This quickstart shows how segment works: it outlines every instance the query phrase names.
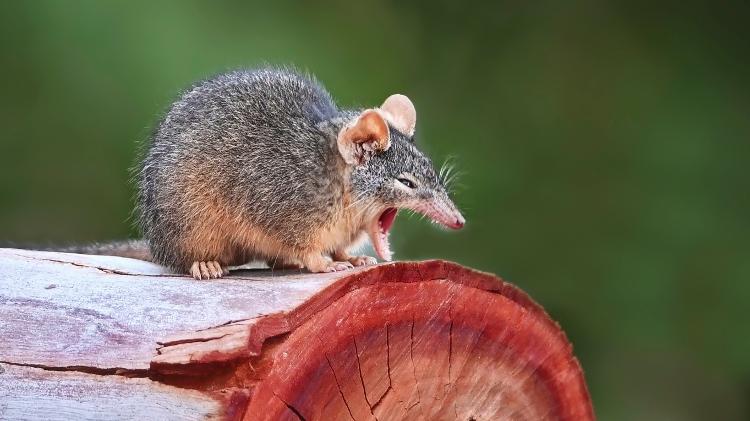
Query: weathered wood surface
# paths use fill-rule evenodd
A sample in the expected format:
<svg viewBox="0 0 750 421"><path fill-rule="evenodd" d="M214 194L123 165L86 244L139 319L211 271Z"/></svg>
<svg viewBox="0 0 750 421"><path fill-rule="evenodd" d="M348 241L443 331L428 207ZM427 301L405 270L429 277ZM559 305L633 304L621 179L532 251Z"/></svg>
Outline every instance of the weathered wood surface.
<svg viewBox="0 0 750 421"><path fill-rule="evenodd" d="M292 309L335 281L337 275L312 275L292 274L284 276L268 271L251 271L209 282L170 275L158 265L126 258L0 249L0 330L5 338L0 343L0 356L11 355L22 356L27 364L66 366L92 366L100 369L117 368L146 370L156 355L155 340L161 340L175 334L195 331Z"/></svg>
<svg viewBox="0 0 750 421"><path fill-rule="evenodd" d="M222 280L202 281L170 274L157 265L124 258L0 249L0 380L0 419L204 419L209 418L242 419L366 420L431 419L594 419L582 372L563 333L542 309L517 288L495 277L445 262L395 263L331 274L314 274L260 270L239 271Z"/></svg>
<svg viewBox="0 0 750 421"><path fill-rule="evenodd" d="M42 369L4 364L0 364L0 420L96 420L104 418L121 420L146 419L158 420L173 419L221 419L225 411L222 401L193 390L187 390L161 384L145 378L130 378L122 376L104 376L71 371L47 371Z"/></svg>

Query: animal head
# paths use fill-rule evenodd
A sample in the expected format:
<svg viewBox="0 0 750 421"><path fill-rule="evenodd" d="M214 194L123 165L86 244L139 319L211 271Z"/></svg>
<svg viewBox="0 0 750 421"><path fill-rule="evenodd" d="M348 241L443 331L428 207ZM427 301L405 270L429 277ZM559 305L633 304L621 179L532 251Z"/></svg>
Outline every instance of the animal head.
<svg viewBox="0 0 750 421"><path fill-rule="evenodd" d="M435 169L430 159L417 148L414 141L414 133L416 122L416 111L411 101L404 95L397 94L391 96L378 108L364 110L339 131L337 140L340 153L346 162L353 167L351 173L352 211L366 221L368 234L376 252L381 259L390 261L391 257L388 234L399 209L406 209L421 214L439 225L453 229L463 228L465 220L449 196L445 184Z"/></svg>

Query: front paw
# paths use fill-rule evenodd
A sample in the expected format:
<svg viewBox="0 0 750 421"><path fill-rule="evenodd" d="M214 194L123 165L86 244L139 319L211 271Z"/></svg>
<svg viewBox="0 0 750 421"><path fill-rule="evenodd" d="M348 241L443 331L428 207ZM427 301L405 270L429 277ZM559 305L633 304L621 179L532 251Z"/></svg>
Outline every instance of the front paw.
<svg viewBox="0 0 750 421"><path fill-rule="evenodd" d="M201 280L218 279L229 273L229 270L221 266L219 262L215 261L195 261L190 268L190 273L193 278L197 280Z"/></svg>
<svg viewBox="0 0 750 421"><path fill-rule="evenodd" d="M373 265L377 264L377 260L374 258L369 256L363 255L361 256L357 256L351 257L351 258L347 260L354 266L364 266Z"/></svg>
<svg viewBox="0 0 750 421"><path fill-rule="evenodd" d="M326 272L334 272L347 270L353 268L353 264L349 262L333 261L326 266L326 270L323 271Z"/></svg>
<svg viewBox="0 0 750 421"><path fill-rule="evenodd" d="M344 261L333 261L330 259L322 256L314 255L305 259L305 266L310 272L319 273L342 271L353 268L352 263Z"/></svg>

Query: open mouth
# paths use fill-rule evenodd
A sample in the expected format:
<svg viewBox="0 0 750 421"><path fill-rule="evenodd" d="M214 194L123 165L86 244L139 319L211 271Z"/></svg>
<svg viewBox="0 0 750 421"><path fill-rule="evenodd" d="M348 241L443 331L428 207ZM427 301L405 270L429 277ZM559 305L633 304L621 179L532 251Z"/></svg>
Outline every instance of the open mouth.
<svg viewBox="0 0 750 421"><path fill-rule="evenodd" d="M379 214L379 216L372 222L368 232L374 249L379 258L385 261L390 261L392 257L388 236L390 230L398 213L398 209L393 207L389 207ZM408 209L421 214L427 217L434 222L447 228L456 229L461 229L465 222L463 217L457 209L451 204L447 205L440 203L423 203L415 206L408 206Z"/></svg>
<svg viewBox="0 0 750 421"><path fill-rule="evenodd" d="M392 253L390 249L390 245L388 239L389 230L393 226L398 210L395 208L386 208L373 222L369 232L372 244L377 255L383 260L390 261L392 257Z"/></svg>

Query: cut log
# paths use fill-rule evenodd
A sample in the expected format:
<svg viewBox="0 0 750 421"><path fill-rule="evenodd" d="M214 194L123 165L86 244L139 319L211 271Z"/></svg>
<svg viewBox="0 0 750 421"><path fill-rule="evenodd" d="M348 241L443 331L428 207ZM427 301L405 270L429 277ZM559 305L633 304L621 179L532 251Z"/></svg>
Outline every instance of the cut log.
<svg viewBox="0 0 750 421"><path fill-rule="evenodd" d="M595 419L582 371L561 328L520 289L494 276L442 261L400 262L329 274L260 270L241 270L224 279L203 282L170 273L154 264L124 258L0 249L0 419L234 419L257 420L588 420Z"/></svg>

